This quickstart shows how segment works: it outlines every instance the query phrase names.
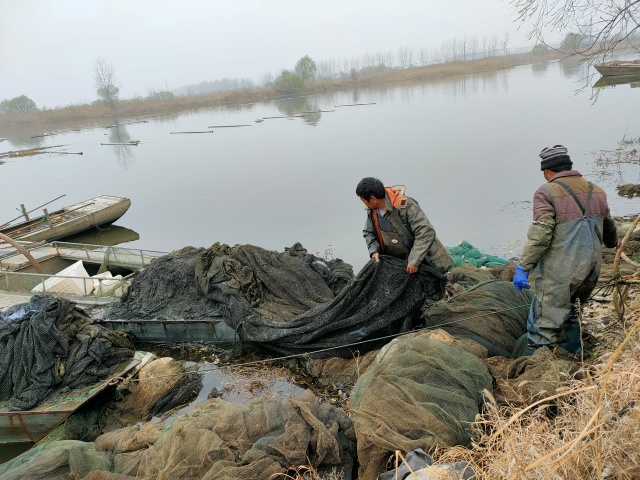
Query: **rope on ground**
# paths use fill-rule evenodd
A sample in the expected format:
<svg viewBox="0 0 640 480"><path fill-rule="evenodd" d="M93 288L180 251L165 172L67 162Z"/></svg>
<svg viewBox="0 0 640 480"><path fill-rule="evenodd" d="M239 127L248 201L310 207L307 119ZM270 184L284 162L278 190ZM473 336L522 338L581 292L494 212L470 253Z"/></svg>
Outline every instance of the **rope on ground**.
<svg viewBox="0 0 640 480"><path fill-rule="evenodd" d="M398 333L372 339L365 340L344 345L329 347L322 349L296 354L284 356L267 358L253 361L236 364L222 365L216 365L211 368L205 368L201 369L196 373L204 373L223 368L235 368L286 360L301 357L306 357L312 354L365 344L370 342L393 338L414 333L421 330L435 330L447 325L457 324L456 323L514 310L521 308L529 308L532 303L528 303L478 315L459 319L449 322L441 324L436 327L426 327L421 329ZM191 374L195 372L179 372L177 373L146 378L145 380ZM137 378L131 381L140 381Z"/></svg>

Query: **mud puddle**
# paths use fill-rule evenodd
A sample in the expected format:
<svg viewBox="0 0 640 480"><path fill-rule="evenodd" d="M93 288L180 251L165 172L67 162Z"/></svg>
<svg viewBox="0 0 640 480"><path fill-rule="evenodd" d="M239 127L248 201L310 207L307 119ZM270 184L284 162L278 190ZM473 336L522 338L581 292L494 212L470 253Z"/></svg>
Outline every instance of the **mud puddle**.
<svg viewBox="0 0 640 480"><path fill-rule="evenodd" d="M255 398L277 394L293 398L299 396L306 388L305 380L287 369L269 362L249 365L245 365L261 359L253 353L242 350L236 344L227 346L200 344L154 344L136 344L137 349L151 352L158 357L168 357L185 362L186 367L196 366L198 372L202 374L202 387L197 396L186 405L172 412L169 418L173 418L187 413L210 398L221 398L227 402L245 404Z"/></svg>

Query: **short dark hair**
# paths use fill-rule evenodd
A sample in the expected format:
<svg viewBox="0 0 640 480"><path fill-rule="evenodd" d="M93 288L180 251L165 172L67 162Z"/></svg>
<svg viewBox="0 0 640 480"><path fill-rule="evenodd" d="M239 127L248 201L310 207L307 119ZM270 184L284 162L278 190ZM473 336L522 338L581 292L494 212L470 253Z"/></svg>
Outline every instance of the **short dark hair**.
<svg viewBox="0 0 640 480"><path fill-rule="evenodd" d="M358 184L356 188L356 195L368 201L372 196L378 199L385 199L385 190L384 185L379 179L372 177L364 177Z"/></svg>
<svg viewBox="0 0 640 480"><path fill-rule="evenodd" d="M560 165L547 169L555 173L559 173L564 171L568 171L572 169L572 165L570 164L562 164L564 165Z"/></svg>

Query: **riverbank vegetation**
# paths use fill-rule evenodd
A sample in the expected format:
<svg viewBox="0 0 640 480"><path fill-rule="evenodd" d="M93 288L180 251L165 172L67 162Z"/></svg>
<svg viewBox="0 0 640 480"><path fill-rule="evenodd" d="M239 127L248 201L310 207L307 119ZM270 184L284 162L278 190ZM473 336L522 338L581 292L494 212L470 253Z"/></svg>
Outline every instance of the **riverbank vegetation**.
<svg viewBox="0 0 640 480"><path fill-rule="evenodd" d="M110 102L96 101L91 104L69 105L60 108L10 112L0 116L0 130L15 127L38 133L48 129L95 126L113 118L138 118L174 114L189 110L267 101L292 95L310 95L346 89L370 87L385 83L402 82L417 80L423 81L436 80L452 76L499 70L526 64L542 62L563 58L563 54L544 48L528 54L516 54L469 60L459 60L436 64L403 68L387 67L383 64L373 67L357 67L359 62L346 64L351 67L348 73L341 70L334 78L318 77L304 81L296 72L290 71L279 81L268 81L263 87L249 87L198 95L173 95L168 92L143 98L120 99L114 107Z"/></svg>

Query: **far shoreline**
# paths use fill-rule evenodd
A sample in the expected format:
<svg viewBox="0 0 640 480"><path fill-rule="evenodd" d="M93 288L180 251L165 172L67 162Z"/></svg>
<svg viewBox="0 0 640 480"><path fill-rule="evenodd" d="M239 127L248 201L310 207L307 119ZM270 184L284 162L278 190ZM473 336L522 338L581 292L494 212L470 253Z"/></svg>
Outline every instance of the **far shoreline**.
<svg viewBox="0 0 640 480"><path fill-rule="evenodd" d="M20 113L8 114L0 116L0 137L9 137L18 130L23 134L45 134L53 131L102 127L112 125L115 119L132 120L179 114L183 112L206 108L225 107L277 100L294 96L310 96L329 92L361 88L367 88L400 82L419 81L438 81L458 76L503 70L525 65L555 61L565 59L568 55L550 50L540 53L515 54L497 57L489 57L475 60L459 61L402 69L387 68L379 72L367 75L357 75L353 78L327 79L319 79L308 82L301 91L289 94L282 94L270 86L218 92L193 96L177 96L171 99L162 100L154 99L128 99L120 100L115 109L99 104L71 105L59 108Z"/></svg>

